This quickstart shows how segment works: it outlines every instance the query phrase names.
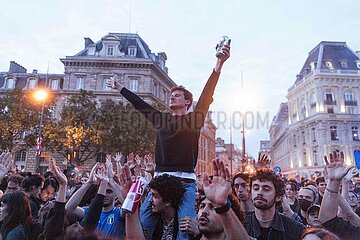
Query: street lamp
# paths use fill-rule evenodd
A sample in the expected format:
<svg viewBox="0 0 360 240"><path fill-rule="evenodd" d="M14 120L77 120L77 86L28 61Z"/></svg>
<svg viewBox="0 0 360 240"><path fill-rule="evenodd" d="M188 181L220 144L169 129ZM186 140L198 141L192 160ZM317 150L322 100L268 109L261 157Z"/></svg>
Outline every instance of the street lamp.
<svg viewBox="0 0 360 240"><path fill-rule="evenodd" d="M36 156L35 169L38 174L40 171L40 158L41 154L42 136L42 131L43 119L44 115L45 101L48 96L48 92L44 89L38 89L38 90L34 92L34 99L42 103L41 109L40 122L37 140L36 152Z"/></svg>

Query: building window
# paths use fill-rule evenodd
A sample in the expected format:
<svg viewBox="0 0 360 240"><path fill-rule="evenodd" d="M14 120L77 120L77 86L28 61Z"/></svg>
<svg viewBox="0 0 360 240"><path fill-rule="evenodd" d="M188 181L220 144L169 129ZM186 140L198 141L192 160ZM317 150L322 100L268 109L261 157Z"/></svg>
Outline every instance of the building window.
<svg viewBox="0 0 360 240"><path fill-rule="evenodd" d="M16 152L15 153L15 162L25 162L26 158L26 151L20 150Z"/></svg>
<svg viewBox="0 0 360 240"><path fill-rule="evenodd" d="M108 45L107 48L107 55L109 56L113 56L114 54L114 46L112 45Z"/></svg>
<svg viewBox="0 0 360 240"><path fill-rule="evenodd" d="M307 157L306 150L304 150L303 153L303 166L306 167L307 167L308 163L307 162Z"/></svg>
<svg viewBox="0 0 360 240"><path fill-rule="evenodd" d="M6 88L9 89L14 89L15 85L15 80L12 78L10 78L6 80Z"/></svg>
<svg viewBox="0 0 360 240"><path fill-rule="evenodd" d="M316 64L318 63L314 62L312 62L310 63L311 71L314 71L316 68Z"/></svg>
<svg viewBox="0 0 360 240"><path fill-rule="evenodd" d="M350 114L356 114L356 108L354 107L347 107L347 113Z"/></svg>
<svg viewBox="0 0 360 240"><path fill-rule="evenodd" d="M360 70L360 62L356 62L357 69L358 67Z"/></svg>
<svg viewBox="0 0 360 240"><path fill-rule="evenodd" d="M339 140L338 137L337 130L337 126L330 126L330 132L331 140Z"/></svg>
<svg viewBox="0 0 360 240"><path fill-rule="evenodd" d="M33 89L37 86L36 85L37 80L35 79L29 79L28 82L28 89Z"/></svg>
<svg viewBox="0 0 360 240"><path fill-rule="evenodd" d="M314 126L312 129L312 141L315 142L316 142L316 130Z"/></svg>
<svg viewBox="0 0 360 240"><path fill-rule="evenodd" d="M359 136L358 127L356 126L354 126L350 129L352 129L352 135L353 141L359 141Z"/></svg>
<svg viewBox="0 0 360 240"><path fill-rule="evenodd" d="M305 131L303 131L302 130L301 135L302 144L305 145L306 141L305 143Z"/></svg>
<svg viewBox="0 0 360 240"><path fill-rule="evenodd" d="M164 89L163 88L162 100L165 101L167 100L167 91Z"/></svg>
<svg viewBox="0 0 360 240"><path fill-rule="evenodd" d="M103 81L103 90L107 91L111 90L111 87L108 87L107 84L110 83L111 83L111 79L109 78L104 78Z"/></svg>
<svg viewBox="0 0 360 240"><path fill-rule="evenodd" d="M325 104L328 105L336 105L336 102L333 94L331 93L326 93L325 96Z"/></svg>
<svg viewBox="0 0 360 240"><path fill-rule="evenodd" d="M347 91L344 93L345 105L350 106L356 106L357 104L357 102L355 100L355 96L352 91Z"/></svg>
<svg viewBox="0 0 360 240"><path fill-rule="evenodd" d="M334 109L332 108L327 108L327 112L331 114L335 113L334 112Z"/></svg>
<svg viewBox="0 0 360 240"><path fill-rule="evenodd" d="M129 85L130 83L129 87L129 90L134 91L138 91L138 80L136 79L130 79Z"/></svg>
<svg viewBox="0 0 360 240"><path fill-rule="evenodd" d="M84 82L85 84L84 79L84 77L77 77L76 80L76 88L77 90L84 89L84 84L85 86Z"/></svg>
<svg viewBox="0 0 360 240"><path fill-rule="evenodd" d="M153 87L153 94L154 96L158 96L158 85L155 81Z"/></svg>
<svg viewBox="0 0 360 240"><path fill-rule="evenodd" d="M134 46L132 46L128 48L128 55L132 57L135 57L137 53L137 48Z"/></svg>
<svg viewBox="0 0 360 240"><path fill-rule="evenodd" d="M54 90L58 90L59 88L59 80L58 79L55 79L51 80L51 89Z"/></svg>
<svg viewBox="0 0 360 240"><path fill-rule="evenodd" d="M326 67L330 69L334 69L333 65L331 61L325 61L325 63Z"/></svg>
<svg viewBox="0 0 360 240"><path fill-rule="evenodd" d="M314 166L318 166L318 159L317 152L315 149L313 152L313 160Z"/></svg>
<svg viewBox="0 0 360 240"><path fill-rule="evenodd" d="M340 63L343 69L344 68L348 68L348 65L346 60L342 60L341 62L340 60Z"/></svg>

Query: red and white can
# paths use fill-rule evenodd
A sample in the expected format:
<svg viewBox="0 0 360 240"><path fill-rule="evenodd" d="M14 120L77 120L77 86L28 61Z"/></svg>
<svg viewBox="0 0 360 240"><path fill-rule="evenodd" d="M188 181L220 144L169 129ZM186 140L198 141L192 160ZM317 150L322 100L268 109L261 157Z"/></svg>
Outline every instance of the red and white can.
<svg viewBox="0 0 360 240"><path fill-rule="evenodd" d="M140 203L141 198L148 183L145 178L141 177L142 176L137 176L135 181L132 185L123 203L121 208L123 212L127 214L131 214L135 212L138 207Z"/></svg>

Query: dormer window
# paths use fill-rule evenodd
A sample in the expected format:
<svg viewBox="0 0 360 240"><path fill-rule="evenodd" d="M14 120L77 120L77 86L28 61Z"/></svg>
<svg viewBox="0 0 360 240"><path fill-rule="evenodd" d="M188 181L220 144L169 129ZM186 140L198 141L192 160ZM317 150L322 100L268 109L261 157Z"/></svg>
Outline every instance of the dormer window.
<svg viewBox="0 0 360 240"><path fill-rule="evenodd" d="M340 63L342 68L348 68L348 65L346 60L341 60Z"/></svg>
<svg viewBox="0 0 360 240"><path fill-rule="evenodd" d="M312 62L310 63L311 71L314 71L316 68L316 62Z"/></svg>
<svg viewBox="0 0 360 240"><path fill-rule="evenodd" d="M6 81L5 88L10 89L14 89L15 85L15 80L12 78L8 78Z"/></svg>
<svg viewBox="0 0 360 240"><path fill-rule="evenodd" d="M356 65L359 70L360 68L360 61L356 61Z"/></svg>
<svg viewBox="0 0 360 240"><path fill-rule="evenodd" d="M137 49L136 46L130 46L128 49L128 55L132 57L135 57L137 53Z"/></svg>
<svg viewBox="0 0 360 240"><path fill-rule="evenodd" d="M325 64L328 69L334 69L332 62L327 60L326 62L325 60Z"/></svg>
<svg viewBox="0 0 360 240"><path fill-rule="evenodd" d="M36 86L37 80L35 79L29 79L28 82L28 89L34 89Z"/></svg>
<svg viewBox="0 0 360 240"><path fill-rule="evenodd" d="M108 56L113 56L114 54L114 46L112 45L108 45L107 47L107 51L106 52Z"/></svg>

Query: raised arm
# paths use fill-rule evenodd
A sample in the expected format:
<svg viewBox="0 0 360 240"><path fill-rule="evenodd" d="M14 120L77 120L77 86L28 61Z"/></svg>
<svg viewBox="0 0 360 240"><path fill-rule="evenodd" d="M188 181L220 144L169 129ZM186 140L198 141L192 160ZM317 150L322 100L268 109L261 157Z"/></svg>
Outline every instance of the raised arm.
<svg viewBox="0 0 360 240"><path fill-rule="evenodd" d="M343 151L338 154L335 150L334 152L329 154L329 159L326 155L324 158L325 164L325 170L329 181L326 188L322 202L320 210L319 217L320 222L324 223L335 218L337 214L339 204L338 202L338 198L340 183L342 179L353 167L344 165L344 155Z"/></svg>
<svg viewBox="0 0 360 240"><path fill-rule="evenodd" d="M86 215L85 216L81 224L84 228L84 230L91 232L93 232L96 228L99 221L102 210L107 187L109 180L107 172L107 170L103 169L98 169L96 174L96 178L100 180L100 183L96 197L92 200Z"/></svg>
<svg viewBox="0 0 360 240"><path fill-rule="evenodd" d="M131 104L151 122L155 125L156 121L155 117L157 117L157 113L159 113L159 111L146 102L137 95L126 88L121 84L119 80L116 80L112 78L110 83L107 83L107 86L111 88L119 91Z"/></svg>
<svg viewBox="0 0 360 240"><path fill-rule="evenodd" d="M205 115L208 111L209 107L213 100L213 96L219 77L222 67L225 62L230 56L230 45L224 45L223 49L222 47L223 55L219 58L217 58L217 61L214 70L208 80L201 94L197 104L196 103L195 111L201 113ZM203 119L199 118L199 120L198 124L203 124L203 120L205 120L205 118Z"/></svg>
<svg viewBox="0 0 360 240"><path fill-rule="evenodd" d="M213 161L214 175L211 184L207 175L208 174L203 174L203 181L204 191L207 199L212 202L215 208L218 208L226 205L228 197L232 193L231 184L230 171L225 167L224 162L217 159ZM219 214L226 237L226 239L231 240L247 240L251 239L248 235L244 227L240 221L237 217L234 211L230 208L229 210L223 213Z"/></svg>
<svg viewBox="0 0 360 240"><path fill-rule="evenodd" d="M8 172L11 168L13 163L12 154L9 152L3 152L0 156L0 181L6 176Z"/></svg>
<svg viewBox="0 0 360 240"><path fill-rule="evenodd" d="M46 239L55 239L59 237L57 236L62 236L64 228L65 220L65 208L66 198L67 178L60 170L56 165L56 161L53 159L51 159L50 164L50 170L54 175L59 184L59 189L57 193L54 208L50 210L45 225L44 234Z"/></svg>
<svg viewBox="0 0 360 240"><path fill-rule="evenodd" d="M88 181L79 188L71 197L66 204L65 209L69 212L73 212L80 217L83 217L84 215L84 210L78 206L81 201L83 197L87 191L91 186L91 185L95 183L95 175L94 175L99 166L99 163L96 163L92 169L90 173L90 175Z"/></svg>

